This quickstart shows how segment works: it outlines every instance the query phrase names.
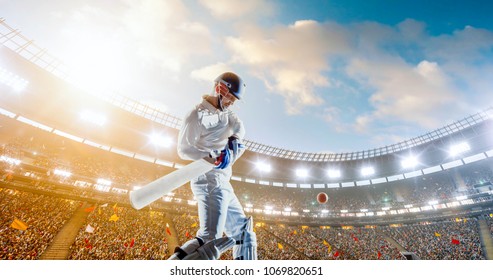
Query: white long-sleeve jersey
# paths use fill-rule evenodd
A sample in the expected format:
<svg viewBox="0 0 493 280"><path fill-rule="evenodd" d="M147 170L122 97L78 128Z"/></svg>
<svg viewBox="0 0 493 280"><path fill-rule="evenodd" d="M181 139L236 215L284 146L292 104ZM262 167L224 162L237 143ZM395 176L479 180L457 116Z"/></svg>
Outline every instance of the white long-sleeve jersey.
<svg viewBox="0 0 493 280"><path fill-rule="evenodd" d="M188 160L197 160L208 156L212 150L222 150L227 145L228 139L231 135L235 135L242 140L245 134L245 129L243 123L233 111L226 109L222 111L216 108L204 98L201 103L196 106L186 117L179 133L177 148L178 155L183 159ZM231 165L224 169L214 169L227 176L228 180L231 176L232 171ZM236 157L239 158L243 151Z"/></svg>

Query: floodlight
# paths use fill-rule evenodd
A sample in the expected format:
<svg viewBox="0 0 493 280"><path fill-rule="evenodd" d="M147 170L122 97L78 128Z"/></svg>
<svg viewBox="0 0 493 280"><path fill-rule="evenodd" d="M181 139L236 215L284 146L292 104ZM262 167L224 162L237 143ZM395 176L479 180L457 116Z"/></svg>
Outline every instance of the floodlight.
<svg viewBox="0 0 493 280"><path fill-rule="evenodd" d="M0 83L4 84L10 87L16 91L18 92L24 90L27 86L29 82L14 74L6 70L7 69L0 68Z"/></svg>
<svg viewBox="0 0 493 280"><path fill-rule="evenodd" d="M341 213L348 213L348 210L340 210Z"/></svg>
<svg viewBox="0 0 493 280"><path fill-rule="evenodd" d="M416 157L415 156L411 156L401 161L401 164L403 168L410 168L415 167L418 163L418 161Z"/></svg>
<svg viewBox="0 0 493 280"><path fill-rule="evenodd" d="M330 178L339 178L341 177L341 173L340 170L330 169L326 171L328 172L327 173Z"/></svg>
<svg viewBox="0 0 493 280"><path fill-rule="evenodd" d="M330 212L329 211L329 210L324 209L320 211L322 212L321 213L325 214Z"/></svg>
<svg viewBox="0 0 493 280"><path fill-rule="evenodd" d="M298 177L305 178L308 176L308 170L306 169L297 169L296 172L296 174Z"/></svg>
<svg viewBox="0 0 493 280"><path fill-rule="evenodd" d="M264 208L266 210L271 210L274 208L271 206L266 205Z"/></svg>
<svg viewBox="0 0 493 280"><path fill-rule="evenodd" d="M102 125L106 124L107 120L105 115L88 110L86 110L80 113L80 118L84 120L85 121L95 124L99 126L104 126Z"/></svg>
<svg viewBox="0 0 493 280"><path fill-rule="evenodd" d="M97 182L97 184L108 186L109 186L113 183L111 181L104 179L98 179Z"/></svg>
<svg viewBox="0 0 493 280"><path fill-rule="evenodd" d="M361 169L361 173L364 177L365 176L373 175L375 172L373 167L365 167Z"/></svg>
<svg viewBox="0 0 493 280"><path fill-rule="evenodd" d="M460 142L462 143L456 144L451 146L449 152L451 156L455 156L459 154L463 153L470 150L470 148L469 144L465 142Z"/></svg>
<svg viewBox="0 0 493 280"><path fill-rule="evenodd" d="M149 135L149 138L152 144L156 145L154 146L164 147L166 148L171 146L172 145L172 141L170 137L167 137L160 134L152 133L154 134Z"/></svg>
<svg viewBox="0 0 493 280"><path fill-rule="evenodd" d="M310 213L310 210L306 209L303 209L303 212L306 213Z"/></svg>
<svg viewBox="0 0 493 280"><path fill-rule="evenodd" d="M9 164L18 165L21 163L21 160L13 158L7 157L9 156L2 156L4 155L0 156L0 161L3 161Z"/></svg>
<svg viewBox="0 0 493 280"><path fill-rule="evenodd" d="M259 171L264 172L270 172L271 170L271 165L264 162L260 162L260 161L256 163L256 167Z"/></svg>
<svg viewBox="0 0 493 280"><path fill-rule="evenodd" d="M67 178L71 176L72 174L71 172L59 169L55 169L54 172L55 175L58 175L63 177L67 177Z"/></svg>
<svg viewBox="0 0 493 280"><path fill-rule="evenodd" d="M467 196L458 196L457 195L456 200L461 201L459 200L464 200L468 198Z"/></svg>
<svg viewBox="0 0 493 280"><path fill-rule="evenodd" d="M285 210L283 211L287 212L291 212L292 209L288 207L287 207L283 209Z"/></svg>

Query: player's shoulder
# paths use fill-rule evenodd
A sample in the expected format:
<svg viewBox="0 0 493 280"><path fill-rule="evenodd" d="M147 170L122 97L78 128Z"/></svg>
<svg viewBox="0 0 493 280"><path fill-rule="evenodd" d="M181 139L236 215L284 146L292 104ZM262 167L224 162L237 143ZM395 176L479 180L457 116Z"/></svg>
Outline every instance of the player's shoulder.
<svg viewBox="0 0 493 280"><path fill-rule="evenodd" d="M227 114L229 118L233 118L239 120L239 118L237 114L233 110L227 109L227 111L225 111L225 114Z"/></svg>

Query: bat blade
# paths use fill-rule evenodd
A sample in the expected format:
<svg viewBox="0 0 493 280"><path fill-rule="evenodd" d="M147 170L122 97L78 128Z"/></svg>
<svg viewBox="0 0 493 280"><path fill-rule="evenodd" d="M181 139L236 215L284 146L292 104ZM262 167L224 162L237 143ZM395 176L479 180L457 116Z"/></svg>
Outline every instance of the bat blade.
<svg viewBox="0 0 493 280"><path fill-rule="evenodd" d="M131 206L135 209L139 210L143 208L156 200L200 175L212 170L214 165L203 159L200 159L195 161L152 182L137 190L130 192L129 197Z"/></svg>

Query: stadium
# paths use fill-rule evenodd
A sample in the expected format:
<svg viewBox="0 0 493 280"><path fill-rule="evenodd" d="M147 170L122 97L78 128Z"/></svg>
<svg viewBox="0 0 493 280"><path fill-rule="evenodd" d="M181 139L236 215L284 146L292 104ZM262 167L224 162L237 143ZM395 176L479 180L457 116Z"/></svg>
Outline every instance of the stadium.
<svg viewBox="0 0 493 280"><path fill-rule="evenodd" d="M175 247L193 238L198 228L197 206L188 183L140 210L135 210L129 205L128 194L148 183L185 166L189 162L181 160L172 144L183 120L124 96L115 95L110 98L87 94L70 82L63 63L0 19L0 138L1 142L0 225L0 260L163 260L169 258ZM493 108L489 108L425 134L385 147L348 153L306 153L264 145L251 140L245 142L247 150L234 166L231 183L246 213L254 217L259 260L493 260ZM321 192L328 194L328 202L321 204L315 198ZM233 258L229 252L221 257L227 261Z"/></svg>

